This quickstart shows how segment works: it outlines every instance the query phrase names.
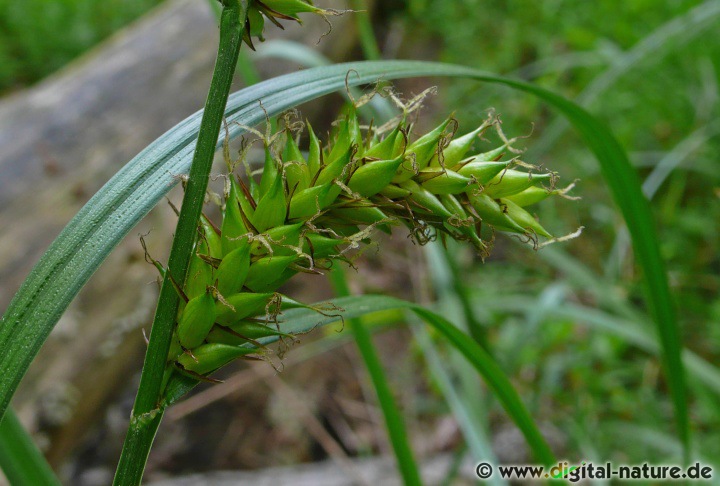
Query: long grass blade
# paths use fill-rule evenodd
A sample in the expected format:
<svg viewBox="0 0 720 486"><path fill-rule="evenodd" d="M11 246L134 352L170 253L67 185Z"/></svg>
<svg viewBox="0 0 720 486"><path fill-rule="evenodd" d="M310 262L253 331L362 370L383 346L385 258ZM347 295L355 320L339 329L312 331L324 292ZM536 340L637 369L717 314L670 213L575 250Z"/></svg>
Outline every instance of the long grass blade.
<svg viewBox="0 0 720 486"><path fill-rule="evenodd" d="M473 458L497 463L487 428L489 417L482 390L477 385L474 369L465 359L451 348L441 355L440 348L423 326L412 325L413 334L421 349L427 365L436 385L442 393L456 420ZM436 242L424 246L424 253L427 263L427 268L437 302L434 306L443 315L456 324L464 322L462 329L468 332L488 353L492 355L485 331L480 322L472 305L469 290L463 283L456 258L456 254L459 245L452 241L447 241L444 245ZM489 484L508 484L502 478L494 477L487 480ZM409 323L414 324L420 320L413 316Z"/></svg>
<svg viewBox="0 0 720 486"><path fill-rule="evenodd" d="M690 434L680 336L663 261L660 254L650 208L641 191L637 175L631 166L623 149L606 126L577 105L551 92L524 82L497 76L461 66L413 61L378 61L340 64L301 71L256 84L231 96L226 113L228 121L251 125L261 122L267 114L274 115L286 109L350 85L370 84L379 79L428 76L464 77L487 82L498 83L533 94L560 110L573 124L600 162L605 177L628 225L639 264L644 273L648 304L657 325L663 350L667 380L674 403L677 431L687 451ZM0 323L0 346L4 352L0 362L0 415L4 412L20 380L45 339L71 301L108 254L143 216L177 183L177 176L187 172L201 114L196 113L158 139L129 163L98 192L68 225L41 259L14 298ZM231 136L238 136L244 129L232 123Z"/></svg>
<svg viewBox="0 0 720 486"><path fill-rule="evenodd" d="M401 309L412 311L422 320L441 334L454 348L458 350L483 378L513 421L524 435L536 459L547 465L555 462L553 454L508 378L490 355L486 352L468 335L437 314L414 303L387 296L372 295L336 298L328 303L342 309L342 317L347 321L367 316L379 312ZM290 309L282 314L279 325L282 332L300 334L321 326L339 324L339 316L321 315L309 309ZM171 405L198 383L194 380L176 375L167 386L170 391L163 408ZM277 337L268 337L258 340L264 345L277 340Z"/></svg>
<svg viewBox="0 0 720 486"><path fill-rule="evenodd" d="M471 452L473 459L488 461L492 463L497 463L497 459L492 449L490 439L487 434L485 424L480 423L478 409L481 405L466 399L448 371L448 364L444 363L432 340L428 331L422 327L412 325L413 334L421 349L430 372L436 385L441 391L462 433L468 448ZM502 479L495 476L487 480L488 484L503 485L508 483Z"/></svg>
<svg viewBox="0 0 720 486"><path fill-rule="evenodd" d="M396 457L397 463L405 485L421 485L420 474L409 443L409 438L402 415L394 398L377 351L372 341L371 334L360 317L347 320L373 385L384 417L389 437ZM330 280L336 295L340 297L350 296L350 290L344 272L340 267L330 273Z"/></svg>
<svg viewBox="0 0 720 486"><path fill-rule="evenodd" d="M0 468L9 482L14 485L60 485L61 483L19 420L11 408L0 422Z"/></svg>
<svg viewBox="0 0 720 486"><path fill-rule="evenodd" d="M467 335L458 329L442 317L428 310L418 306L413 306L412 311L442 334L475 368L483 377L485 381L523 434L531 448L537 460L547 465L555 462L554 455L539 431L534 421L527 411L519 396L504 373L489 354Z"/></svg>

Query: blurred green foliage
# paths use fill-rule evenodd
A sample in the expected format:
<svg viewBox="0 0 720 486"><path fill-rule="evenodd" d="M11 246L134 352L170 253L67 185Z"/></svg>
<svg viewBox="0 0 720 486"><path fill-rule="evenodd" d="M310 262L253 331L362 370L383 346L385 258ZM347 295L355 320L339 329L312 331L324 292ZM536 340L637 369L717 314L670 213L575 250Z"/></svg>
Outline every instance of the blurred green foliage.
<svg viewBox="0 0 720 486"><path fill-rule="evenodd" d="M412 0L406 9L396 3L398 19L409 14L404 49L435 52L439 59L532 80L552 90L581 101L612 128L632 156L652 203L686 346L714 365L720 360L720 173L717 169L720 150L720 36L720 7L717 2L633 0L625 2L513 1L457 0ZM456 113L464 126L471 126L490 105L499 109L508 135L533 133L526 142L528 162L541 163L561 174L565 183L581 179L574 193L584 199L574 204L559 202L539 210L541 219L558 223L550 231L569 231L582 224L586 228L582 238L531 254L499 239L495 259L465 274L464 282L471 290L479 318L488 328L493 351L510 374L517 377L521 395L534 404L534 416L560 427L570 437L569 455L637 461L679 458L680 448L670 422L671 408L658 358L578 315L559 315L554 310L577 305L621 327L632 321L652 340L656 337L639 303L643 296L623 224L593 161L571 130L561 132L555 115L539 103L498 88L448 82L441 91L445 107L463 107ZM720 423L718 391L710 389L688 370L696 451L708 461L720 457L716 433Z"/></svg>
<svg viewBox="0 0 720 486"><path fill-rule="evenodd" d="M163 0L109 0L105 1L89 0L27 0L23 1L9 0L0 0L0 92L28 85L53 72L86 50Z"/></svg>
<svg viewBox="0 0 720 486"><path fill-rule="evenodd" d="M646 178L662 163L677 168L662 180L653 199L664 251L683 312L682 317L689 325L686 330L701 340L704 333L694 326L706 324L717 305L717 296L720 289L720 206L719 202L720 174L716 169L720 142L719 134L720 37L713 34L720 25L719 8L709 17L689 21L678 35L662 40L657 48L625 71L615 82L599 93L589 109L608 123L633 156L633 161ZM618 63L627 52L659 28L680 18L703 1L655 1L637 0L612 4L561 1L535 2L528 0L493 2L474 0L447 2L440 0L415 0L412 23L422 23L422 28L414 27L411 35L424 38L428 31L434 34L430 42L440 46L440 59L527 78L572 98ZM472 117L493 105L505 114L503 118L508 134L528 133L534 125L533 137L527 142L529 153L568 179L581 178L579 191L586 200L600 203L579 205L587 214L574 215L592 234L593 247L575 249L598 271L617 278L627 276L609 253L614 245L618 219L612 207L602 207L604 187L598 183L598 169L569 131L564 133L561 144L555 142L540 153L533 152L533 145L543 145L545 132L554 116L535 103L492 87L471 90L451 85L444 91L447 106L464 106L458 117Z"/></svg>

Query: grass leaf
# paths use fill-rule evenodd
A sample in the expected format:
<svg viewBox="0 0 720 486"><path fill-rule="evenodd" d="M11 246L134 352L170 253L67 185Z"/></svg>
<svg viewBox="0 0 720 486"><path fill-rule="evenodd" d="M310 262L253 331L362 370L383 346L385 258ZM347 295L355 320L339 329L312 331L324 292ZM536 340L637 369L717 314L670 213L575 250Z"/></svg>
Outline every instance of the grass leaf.
<svg viewBox="0 0 720 486"><path fill-rule="evenodd" d="M9 410L0 421L0 468L9 482L16 485L61 485L60 481L54 474L52 469L21 423L13 410Z"/></svg>
<svg viewBox="0 0 720 486"><path fill-rule="evenodd" d="M524 435L536 459L544 464L551 464L555 462L553 454L508 378L491 356L468 335L461 331L441 316L414 303L386 296L376 295L363 295L333 299L330 303L342 309L342 315L345 320L352 320L377 312L399 309L406 309L413 312L426 323L434 328L457 349L484 379L510 417ZM337 316L325 316L308 309L292 309L283 312L280 321L280 329L285 333L301 334L322 326L340 323ZM170 393L163 406L168 407L195 386L198 382L189 378L175 375L168 385ZM259 340L263 345L277 340L277 337L268 337Z"/></svg>
<svg viewBox="0 0 720 486"><path fill-rule="evenodd" d="M524 82L497 76L461 66L415 61L378 61L340 64L301 71L269 80L245 89L231 96L226 113L228 120L253 125L263 121L266 115L259 103L271 116L310 100L350 85L370 84L380 79L428 76L465 77L487 82L500 83L535 95L561 111L576 128L600 162L603 174L628 225L638 262L644 273L648 303L659 332L667 378L674 403L678 433L687 451L690 437L685 381L681 353L681 340L663 261L661 257L649 204L642 194L639 180L624 151L608 128L579 106L551 92ZM0 415L4 412L20 380L51 330L71 301L110 252L132 228L177 183L177 175L187 173L201 114L196 113L163 135L131 161L92 198L56 239L19 290L0 322L0 345L4 352L0 362ZM240 135L242 128L232 123L232 136Z"/></svg>
<svg viewBox="0 0 720 486"><path fill-rule="evenodd" d="M347 323L353 334L357 346L373 385L384 417L389 437L396 457L397 463L405 485L421 485L420 473L410 445L409 439L402 413L399 408L394 397L376 348L373 343L370 331L360 317L347 319ZM347 297L351 295L344 270L338 267L330 273L329 280L337 297Z"/></svg>

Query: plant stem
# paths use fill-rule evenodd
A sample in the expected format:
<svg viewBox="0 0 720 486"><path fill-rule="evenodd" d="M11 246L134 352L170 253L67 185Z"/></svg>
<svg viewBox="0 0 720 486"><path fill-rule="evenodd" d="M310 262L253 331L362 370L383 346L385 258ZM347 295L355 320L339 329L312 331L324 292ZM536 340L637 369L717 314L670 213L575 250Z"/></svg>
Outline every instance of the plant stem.
<svg viewBox="0 0 720 486"><path fill-rule="evenodd" d="M418 468L408 441L408 436L401 413L396 404L376 350L372 342L371 335L360 319L348 319L347 323L350 327L371 379L382 409L389 435L403 479L405 485L422 485ZM330 274L330 280L335 292L338 297L350 296L350 292L344 272L341 268L337 267Z"/></svg>
<svg viewBox="0 0 720 486"><path fill-rule="evenodd" d="M247 12L247 0L225 0L220 20L220 37L216 63L199 131L198 138L169 259L168 268L161 289L140 381L127 435L114 481L115 485L134 485L140 483L151 445L163 414L159 405L162 393L162 383L179 303L179 298L170 280L170 275L178 282L184 282L192 250L197 234L196 228L202 209L217 141L241 45Z"/></svg>
<svg viewBox="0 0 720 486"><path fill-rule="evenodd" d="M13 409L9 408L4 416L0 421L0 468L9 482L15 485L57 485L61 484L51 468L15 414Z"/></svg>

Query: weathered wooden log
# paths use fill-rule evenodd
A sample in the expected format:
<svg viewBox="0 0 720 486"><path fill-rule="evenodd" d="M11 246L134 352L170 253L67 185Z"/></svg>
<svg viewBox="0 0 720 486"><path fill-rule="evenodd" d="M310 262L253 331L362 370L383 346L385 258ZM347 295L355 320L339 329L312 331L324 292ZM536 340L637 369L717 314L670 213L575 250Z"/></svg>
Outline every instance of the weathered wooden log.
<svg viewBox="0 0 720 486"><path fill-rule="evenodd" d="M100 186L146 145L181 120L202 107L206 95L217 42L217 24L207 2L199 0L170 0L150 15L121 32L56 75L31 88L0 101L0 306L3 310L36 261L69 220ZM33 430L44 433L47 456L54 465L61 464L101 415L108 402L121 391L140 368L144 349L140 328L149 326L156 301L155 269L145 263L137 235L152 231L148 246L156 258L165 258L176 217L164 206L155 209L109 257L59 323L30 370L13 402L23 420ZM317 47L333 59L342 59L355 42L349 18L334 18L335 30ZM328 27L321 19L308 19L303 30L291 25L283 33L272 26L268 37L282 37L314 45ZM299 68L283 62L262 61L258 67L265 78ZM235 89L243 87L239 80Z"/></svg>

